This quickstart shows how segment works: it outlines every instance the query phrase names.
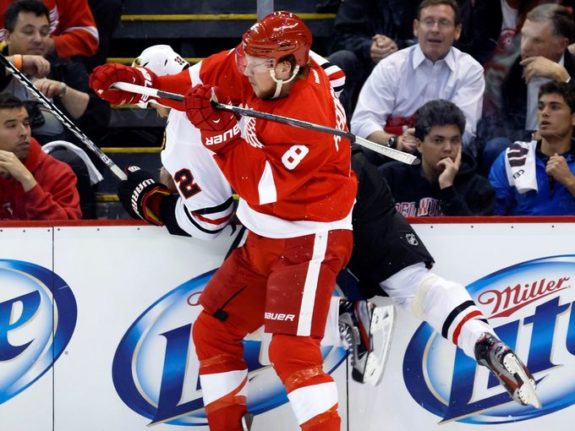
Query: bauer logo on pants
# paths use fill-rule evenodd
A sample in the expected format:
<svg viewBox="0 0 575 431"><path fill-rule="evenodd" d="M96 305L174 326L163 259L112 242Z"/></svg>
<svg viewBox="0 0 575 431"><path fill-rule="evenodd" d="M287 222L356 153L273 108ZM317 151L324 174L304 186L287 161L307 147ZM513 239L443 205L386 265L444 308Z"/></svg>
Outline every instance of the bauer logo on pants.
<svg viewBox="0 0 575 431"><path fill-rule="evenodd" d="M113 380L117 392L126 405L139 414L150 419L152 423L165 423L184 426L202 426L207 424L199 381L198 371L199 367L191 339L192 325L201 309L198 303L199 295L213 274L213 271L194 278L174 289L148 308L127 331L117 348L113 363ZM263 413L288 402L284 388L271 366L260 364L260 341L246 340L244 344L244 353L249 373L249 384L248 409L255 414ZM332 372L346 358L346 351L342 348L327 347L322 350L325 370Z"/></svg>
<svg viewBox="0 0 575 431"><path fill-rule="evenodd" d="M12 398L34 383L49 370L67 345L74 331L77 315L76 302L71 290L65 281L48 269L28 262L0 259L0 405Z"/></svg>
<svg viewBox="0 0 575 431"><path fill-rule="evenodd" d="M547 415L575 404L575 263L575 255L562 255L542 258L521 263L488 275L470 284L467 289L487 317L501 339L505 341L527 365L538 383L537 392L542 405L541 409L520 405L514 402L487 368L478 366L460 350L455 348L425 324L420 326L408 345L403 367L404 380L411 395L416 402L440 418L439 422L459 421L464 423L490 425L521 421Z"/></svg>

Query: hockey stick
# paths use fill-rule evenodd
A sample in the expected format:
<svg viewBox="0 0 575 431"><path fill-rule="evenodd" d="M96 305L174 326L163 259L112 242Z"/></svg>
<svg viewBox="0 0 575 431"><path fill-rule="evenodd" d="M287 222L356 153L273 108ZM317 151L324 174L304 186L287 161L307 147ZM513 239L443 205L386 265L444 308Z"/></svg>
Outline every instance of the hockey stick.
<svg viewBox="0 0 575 431"><path fill-rule="evenodd" d="M252 117L287 124L298 127L344 137L348 139L352 142L369 149L377 153L398 161L411 165L420 164L419 159L414 155L381 145L377 143L355 135L349 132L288 117L263 112L215 102L213 102L214 108L235 113L244 116ZM184 96L177 94L139 85L122 82L116 82L111 86L120 90L148 96L179 101L184 101Z"/></svg>
<svg viewBox="0 0 575 431"><path fill-rule="evenodd" d="M121 180L125 180L127 178L125 173L82 132L59 108L34 86L32 82L9 61L5 56L0 54L0 61L25 88L30 91L41 104L45 107L90 150Z"/></svg>

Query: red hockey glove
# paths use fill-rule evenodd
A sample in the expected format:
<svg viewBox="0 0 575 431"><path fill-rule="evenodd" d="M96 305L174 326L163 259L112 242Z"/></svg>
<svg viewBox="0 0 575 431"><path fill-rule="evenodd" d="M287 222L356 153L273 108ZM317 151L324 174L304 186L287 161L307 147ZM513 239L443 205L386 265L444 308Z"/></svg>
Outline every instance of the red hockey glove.
<svg viewBox="0 0 575 431"><path fill-rule="evenodd" d="M130 166L126 169L127 173L127 180L121 181L118 187L118 197L123 206L130 215L134 218L140 218L151 224L158 225L165 225L160 216L160 206L163 199L172 194L168 188L162 184L155 181L150 173L142 170L136 166Z"/></svg>
<svg viewBox="0 0 575 431"><path fill-rule="evenodd" d="M112 104L116 105L127 104L135 104L141 101L145 102L149 97L116 89L111 89L110 86L117 82L125 82L155 88L157 78L155 74L147 69L138 67L130 67L120 64L105 64L95 68L91 74L89 80L89 84L98 96Z"/></svg>
<svg viewBox="0 0 575 431"><path fill-rule="evenodd" d="M218 87L214 87L207 85L197 85L186 92L184 104L187 116L192 124L201 130L202 140L203 144L210 150L216 151L226 144L228 144L240 137L241 133L239 125L235 114L230 112L216 109L212 106L212 101L224 103L230 103L230 99Z"/></svg>
<svg viewBox="0 0 575 431"><path fill-rule="evenodd" d="M230 103L230 99L218 87L214 87L207 85L197 85L187 91L184 104L188 119L200 130L215 131L221 131L230 129L238 122L234 114L230 112L216 109L212 106L212 101L219 102L226 104Z"/></svg>

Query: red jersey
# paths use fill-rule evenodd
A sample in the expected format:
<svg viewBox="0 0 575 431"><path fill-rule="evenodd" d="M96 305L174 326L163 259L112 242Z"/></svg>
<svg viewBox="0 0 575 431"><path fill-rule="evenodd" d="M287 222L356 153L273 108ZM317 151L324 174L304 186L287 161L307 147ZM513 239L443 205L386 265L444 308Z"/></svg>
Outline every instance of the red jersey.
<svg viewBox="0 0 575 431"><path fill-rule="evenodd" d="M79 195L76 188L76 176L68 165L55 159L44 153L37 141L31 138L29 154L23 163L37 181L37 185L26 193L19 182L12 178L8 179L0 178L0 220L73 220L81 218L81 211L79 205Z"/></svg>
<svg viewBox="0 0 575 431"><path fill-rule="evenodd" d="M240 123L242 137L237 144L223 147L213 156L235 191L241 198L237 216L249 229L261 235L271 237L287 237L298 236L329 229L351 229L351 212L356 192L356 179L350 168L350 142L343 138L275 122L242 116ZM346 125L345 115L330 86L330 81L323 69L313 62L309 74L295 82L288 97L271 100L263 100L256 97L247 79L237 70L233 51L218 53L202 61L201 66L174 76L158 77L158 84L162 90L184 93L189 86L204 83L218 86L231 98L233 103L249 109L290 117L334 128L344 129Z"/></svg>
<svg viewBox="0 0 575 431"><path fill-rule="evenodd" d="M78 55L88 57L96 54L99 44L99 35L93 15L89 6L87 0L42 0L50 12L50 32L54 41L56 53L58 57L65 58ZM4 41L4 16L7 9L13 0L0 0L0 40Z"/></svg>

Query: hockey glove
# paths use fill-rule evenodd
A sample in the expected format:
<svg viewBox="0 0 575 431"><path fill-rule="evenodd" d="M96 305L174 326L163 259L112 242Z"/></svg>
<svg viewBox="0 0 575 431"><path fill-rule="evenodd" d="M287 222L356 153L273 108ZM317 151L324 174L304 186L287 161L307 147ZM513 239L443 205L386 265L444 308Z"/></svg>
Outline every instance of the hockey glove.
<svg viewBox="0 0 575 431"><path fill-rule="evenodd" d="M89 80L89 84L96 94L103 99L114 105L131 104L148 101L149 97L116 89L111 89L110 86L117 82L124 82L149 87L157 87L156 82L157 78L155 74L147 69L139 67L130 67L120 64L105 64L95 68L91 74Z"/></svg>
<svg viewBox="0 0 575 431"><path fill-rule="evenodd" d="M227 111L218 110L213 107L212 102L230 103L230 99L222 93L221 89L207 85L198 85L188 90L186 94L184 103L187 116L191 123L201 131L202 139L203 144L209 149L213 151L217 151L225 145L234 141L241 136L240 128L235 114Z"/></svg>
<svg viewBox="0 0 575 431"><path fill-rule="evenodd" d="M130 215L134 218L139 218L144 220L151 224L160 226L165 224L160 216L160 206L163 199L172 194L168 188L164 185L155 181L150 173L142 170L136 166L130 166L126 169L127 173L127 180L121 181L118 187L118 197L123 206Z"/></svg>

